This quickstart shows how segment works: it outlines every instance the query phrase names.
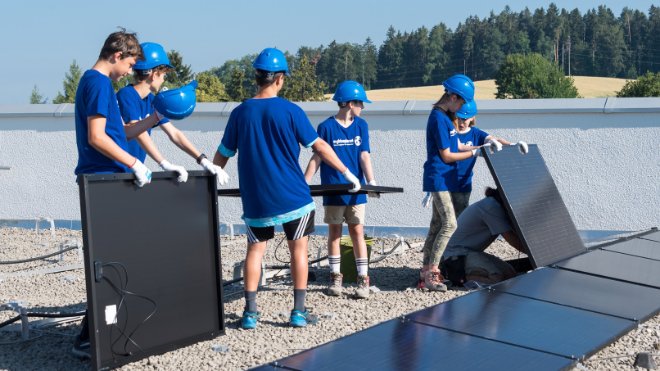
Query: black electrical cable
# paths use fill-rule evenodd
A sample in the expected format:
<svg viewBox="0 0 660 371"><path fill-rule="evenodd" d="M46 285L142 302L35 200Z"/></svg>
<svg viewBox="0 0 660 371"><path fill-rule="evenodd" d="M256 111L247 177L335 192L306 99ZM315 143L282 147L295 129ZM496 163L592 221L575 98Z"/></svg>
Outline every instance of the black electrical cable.
<svg viewBox="0 0 660 371"><path fill-rule="evenodd" d="M28 317L47 318L65 318L83 316L86 312L66 313L45 313L29 312L25 315ZM0 323L0 328L2 328L19 320L20 320L21 316L19 315L4 322Z"/></svg>
<svg viewBox="0 0 660 371"><path fill-rule="evenodd" d="M15 264L30 262L40 260L60 254L70 250L77 249L77 247L73 246L67 248L57 252L42 256L26 259L22 260L8 261L0 261L0 265L4 265Z"/></svg>
<svg viewBox="0 0 660 371"><path fill-rule="evenodd" d="M371 260L371 263L375 263L379 262L383 260L393 253L402 243L400 240L397 244L378 258ZM270 269L290 269L290 264L286 265L274 265L266 266L263 268ZM244 277L240 277L235 279L230 280L223 283L223 287L242 281ZM328 258L327 254L326 256L321 257L308 262L308 265L312 265ZM411 247L407 241L403 240L403 244L404 242L410 249Z"/></svg>
<svg viewBox="0 0 660 371"><path fill-rule="evenodd" d="M2 328L17 321L21 319L21 315L14 317L1 323L0 324L0 328Z"/></svg>
<svg viewBox="0 0 660 371"><path fill-rule="evenodd" d="M83 312L67 313L45 313L31 312L27 313L27 317L48 318L64 318L73 317L84 316L86 312L82 311Z"/></svg>

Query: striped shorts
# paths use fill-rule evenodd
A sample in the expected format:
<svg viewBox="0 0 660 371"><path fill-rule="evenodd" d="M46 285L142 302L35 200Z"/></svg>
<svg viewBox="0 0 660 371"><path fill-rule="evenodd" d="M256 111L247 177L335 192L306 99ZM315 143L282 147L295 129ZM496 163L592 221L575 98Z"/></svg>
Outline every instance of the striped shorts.
<svg viewBox="0 0 660 371"><path fill-rule="evenodd" d="M282 225L283 229L288 240L296 240L309 235L314 231L315 223L314 225L315 210L312 210L307 214L297 219L287 222ZM261 227L247 226L247 233L248 243L255 243L269 240L274 237L275 226Z"/></svg>

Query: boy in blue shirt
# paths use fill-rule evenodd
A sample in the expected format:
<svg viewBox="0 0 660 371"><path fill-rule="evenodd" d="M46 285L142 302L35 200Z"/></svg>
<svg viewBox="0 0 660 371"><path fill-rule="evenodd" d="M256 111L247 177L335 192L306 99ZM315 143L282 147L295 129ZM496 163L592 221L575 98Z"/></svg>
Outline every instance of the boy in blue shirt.
<svg viewBox="0 0 660 371"><path fill-rule="evenodd" d="M105 41L98 59L92 68L84 73L80 80L75 99L75 121L77 149L79 158L75 171L75 175L102 173L123 173L130 169L136 176L135 182L139 188L150 182L152 173L142 162L127 152L127 140L156 125L159 120L160 113L156 112L153 116L140 121L131 126L124 126L112 84L130 73L134 64L144 56L135 34L122 30L110 34ZM89 347L89 333L86 315L82 322L82 330L74 344L73 353L82 358L90 358Z"/></svg>
<svg viewBox="0 0 660 371"><path fill-rule="evenodd" d="M166 74L173 69L163 47L159 44L151 42L141 43L144 54L144 60L137 62L133 68L135 83L119 90L117 97L123 120L129 125L152 115L155 110L153 106L154 94L158 92L164 82ZM150 136L151 128L134 139L128 141L128 152L144 163L147 153L164 171L174 171L179 174L177 181L186 182L188 174L184 167L172 164L166 160L158 150ZM217 174L218 182L222 185L226 184L229 178L224 170L214 165L188 140L186 136L171 123L166 117L157 124L175 145L195 159L205 169L213 174Z"/></svg>
<svg viewBox="0 0 660 371"><path fill-rule="evenodd" d="M360 182L338 158L327 143L319 138L304 112L300 107L278 96L289 73L285 56L279 49L266 48L258 55L253 64L258 90L254 98L246 100L232 111L213 162L223 168L229 159L238 153L239 182L248 242L244 271L244 286L246 303L241 322L242 329L255 329L259 316L256 303L256 296L261 270L261 262L269 239L274 238L274 225L282 225L287 238L291 257L291 271L294 287L294 308L291 312L290 325L294 327L306 327L308 313L304 306L308 275L307 236L314 231L314 212L315 206L298 161L301 145L312 148L322 159L341 172L347 181L354 184L355 193L360 189Z"/></svg>
<svg viewBox="0 0 660 371"><path fill-rule="evenodd" d="M339 84L333 97L338 102L339 112L321 123L317 128L318 136L330 145L343 163L362 181L366 176L368 185L376 185L371 164L368 127L367 121L359 117L365 102L370 103L361 84L348 80ZM326 291L329 296L340 296L343 290L342 285L340 243L343 221L347 223L353 246L358 276L356 298L369 298L368 254L364 236L365 205L368 197L364 194L323 197L324 211L324 220L328 225L328 258L331 271L331 284ZM344 179L338 171L321 162L321 158L315 154L310 160L305 173L308 184L320 166L321 169L321 184L344 184Z"/></svg>

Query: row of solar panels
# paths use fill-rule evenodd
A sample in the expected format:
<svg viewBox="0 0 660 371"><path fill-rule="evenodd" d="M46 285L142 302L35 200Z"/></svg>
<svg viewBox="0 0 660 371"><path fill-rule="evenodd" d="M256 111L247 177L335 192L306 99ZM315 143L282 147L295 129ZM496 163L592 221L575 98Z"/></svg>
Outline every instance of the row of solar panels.
<svg viewBox="0 0 660 371"><path fill-rule="evenodd" d="M593 247L589 250L584 246L536 145L530 145L529 154L523 155L515 148L507 148L497 153L483 152L514 228L529 253L529 259L534 271L438 305L384 323L323 345L257 368L257 370L283 369L296 370L427 370L431 369L548 370L565 369L592 355L660 311L660 232L653 230L648 233Z"/></svg>

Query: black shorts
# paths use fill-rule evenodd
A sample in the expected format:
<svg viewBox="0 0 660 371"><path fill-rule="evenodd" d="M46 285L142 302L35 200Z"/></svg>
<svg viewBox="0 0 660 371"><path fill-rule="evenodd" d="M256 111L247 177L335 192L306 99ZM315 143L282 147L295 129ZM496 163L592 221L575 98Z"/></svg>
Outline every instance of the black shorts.
<svg viewBox="0 0 660 371"><path fill-rule="evenodd" d="M287 222L282 225L285 234L288 240L296 240L309 235L314 231L314 222L315 210L312 210L311 212L297 219ZM275 228L274 226L264 227L259 227L247 226L247 235L248 243L255 243L269 240L273 238Z"/></svg>

